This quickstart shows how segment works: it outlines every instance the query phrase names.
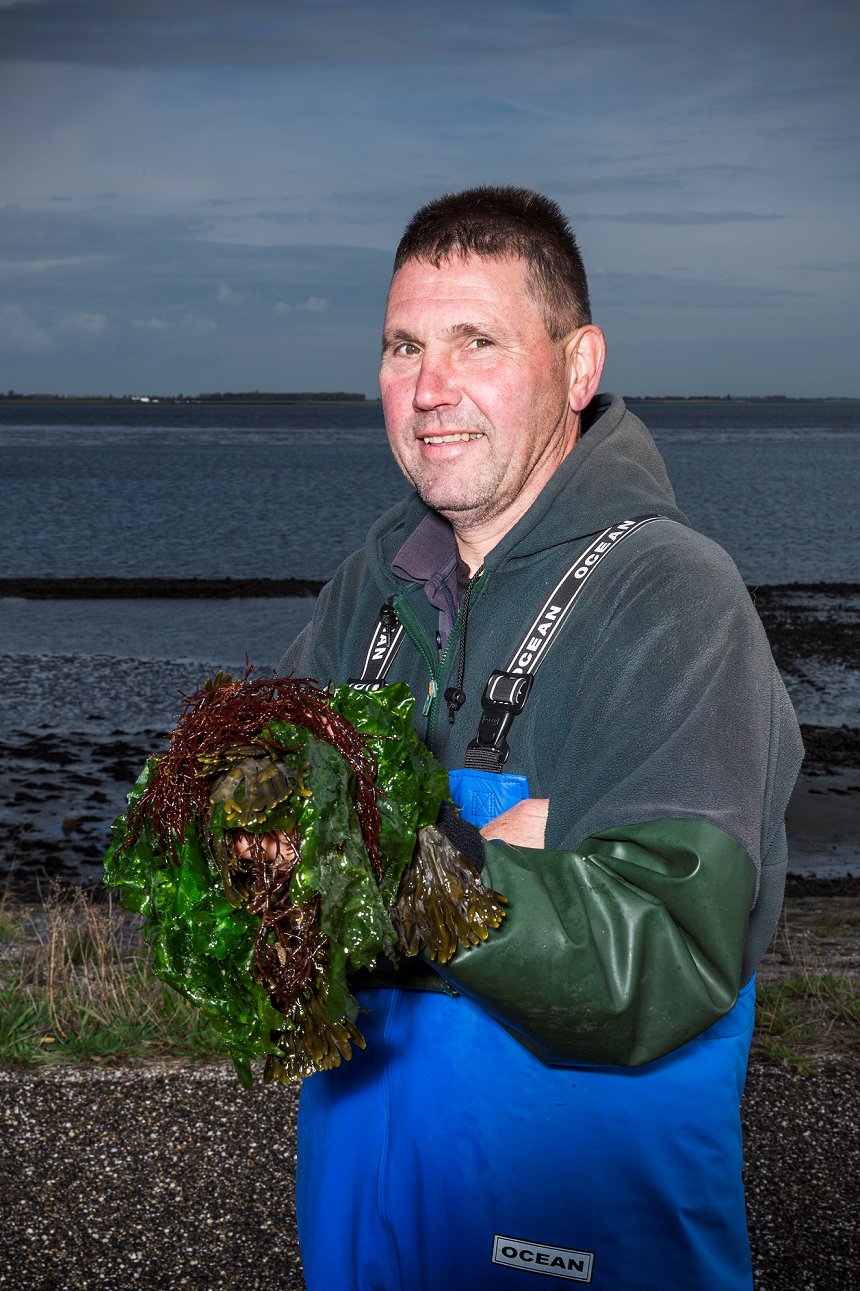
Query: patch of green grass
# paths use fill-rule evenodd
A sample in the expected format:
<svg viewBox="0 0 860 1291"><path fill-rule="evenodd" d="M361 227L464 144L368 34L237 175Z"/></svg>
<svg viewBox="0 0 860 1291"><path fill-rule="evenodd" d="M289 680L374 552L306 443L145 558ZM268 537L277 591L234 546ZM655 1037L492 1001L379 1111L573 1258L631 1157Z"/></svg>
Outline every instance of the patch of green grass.
<svg viewBox="0 0 860 1291"><path fill-rule="evenodd" d="M860 1058L860 985L845 977L828 973L798 972L786 981L763 984L757 990L754 1056L761 1061L790 1065L802 1071L809 1071L826 1050L851 1050Z"/></svg>
<svg viewBox="0 0 860 1291"><path fill-rule="evenodd" d="M196 1008L163 985L155 976L140 933L114 905L97 905L81 893L65 896L53 891L38 919L24 916L19 931L17 954L6 958L0 967L0 1063L21 1063L31 1068L40 1064L86 1061L98 1064L170 1056L196 1060L227 1056L218 1037Z"/></svg>
<svg viewBox="0 0 860 1291"><path fill-rule="evenodd" d="M20 937L22 930L22 923L20 915L15 911L5 906L0 903L0 942L6 942L13 941Z"/></svg>
<svg viewBox="0 0 860 1291"><path fill-rule="evenodd" d="M93 1003L79 1002L73 1026L49 1026L50 1034L31 1050L31 1063L67 1063L82 1061L103 1064L121 1060L139 1061L160 1057L183 1057L192 1061L205 1060L226 1056L220 1040L197 1009L176 994L166 990L148 971L133 971L126 978L125 987L128 1006L119 1008L110 1000Z"/></svg>
<svg viewBox="0 0 860 1291"><path fill-rule="evenodd" d="M758 1037L755 1049L755 1056L757 1060L774 1065L792 1067L802 1074L810 1074L814 1069L814 1062L811 1056L805 1055L785 1042L765 1035Z"/></svg>
<svg viewBox="0 0 860 1291"><path fill-rule="evenodd" d="M816 934L821 937L837 937L848 929L860 927L860 907L842 909L829 909L818 921L815 927Z"/></svg>
<svg viewBox="0 0 860 1291"><path fill-rule="evenodd" d="M10 986L0 991L0 1062L31 1064L45 1029L45 1020L38 1005L17 987Z"/></svg>

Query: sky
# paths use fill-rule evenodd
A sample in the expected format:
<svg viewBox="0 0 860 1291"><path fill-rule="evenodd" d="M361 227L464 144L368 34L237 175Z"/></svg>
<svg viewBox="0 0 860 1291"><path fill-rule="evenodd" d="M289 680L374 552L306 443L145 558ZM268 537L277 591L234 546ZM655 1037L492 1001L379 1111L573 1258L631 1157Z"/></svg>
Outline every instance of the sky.
<svg viewBox="0 0 860 1291"><path fill-rule="evenodd" d="M557 199L572 223L588 269L595 321L607 332L609 356L603 388L623 394L859 396L860 5L851 0L480 0L447 4L400 0L0 0L0 390L78 394L172 394L224 390L377 392L379 337L394 248L413 210L435 196L481 183L526 185Z"/></svg>

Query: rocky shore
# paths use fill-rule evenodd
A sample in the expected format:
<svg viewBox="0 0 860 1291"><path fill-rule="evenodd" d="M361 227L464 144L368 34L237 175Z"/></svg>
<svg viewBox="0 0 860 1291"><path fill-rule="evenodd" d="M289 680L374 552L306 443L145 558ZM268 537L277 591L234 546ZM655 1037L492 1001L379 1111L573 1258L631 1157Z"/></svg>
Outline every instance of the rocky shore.
<svg viewBox="0 0 860 1291"><path fill-rule="evenodd" d="M88 698L97 711L79 705L72 727L44 722L44 716L60 710L64 689L80 689L75 656L52 656L50 676L10 656L3 661L0 721L4 715L4 696L15 697L15 719L0 724L0 883L11 872L19 894L35 900L39 888L57 877L74 882L97 883L110 827L146 757L166 745L170 730L152 716L163 690L175 691L174 673L146 662L104 658L97 676L102 699ZM839 695L838 711L858 718L838 726L810 721L802 728L808 757L787 814L792 872L832 879L860 872L860 584L809 584L750 588L779 666L794 697L808 714L827 709L821 697ZM152 613L170 616L183 598L218 597L223 604L245 597L245 604L286 605L289 597L318 590L318 584L252 579L217 580L33 579L0 581L0 596L15 582L15 595L40 598L46 595L78 598L154 597ZM115 710L107 694L134 695L121 720L109 718ZM36 691L41 695L39 726L21 721ZM253 602L262 595L274 599Z"/></svg>
<svg viewBox="0 0 860 1291"><path fill-rule="evenodd" d="M100 881L102 860L110 840L110 823L125 807L125 800L148 755L167 744L168 732L149 727L132 735L118 728L105 737L79 732L59 736L53 732L8 732L0 742L0 858L12 891L23 900L34 901L53 879L94 885Z"/></svg>

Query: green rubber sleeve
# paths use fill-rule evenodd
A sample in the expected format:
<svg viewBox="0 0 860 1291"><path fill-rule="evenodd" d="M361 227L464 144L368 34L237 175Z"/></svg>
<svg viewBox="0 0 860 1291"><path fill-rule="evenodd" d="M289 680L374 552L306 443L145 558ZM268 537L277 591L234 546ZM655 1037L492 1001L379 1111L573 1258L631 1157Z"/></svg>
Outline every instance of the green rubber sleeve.
<svg viewBox="0 0 860 1291"><path fill-rule="evenodd" d="M739 993L743 948L755 882L754 865L740 843L707 820L665 819L611 829L585 840L576 852L517 848L488 842L483 882L508 898L506 919L479 947L459 950L447 965L433 965L451 984L482 1007L547 1064L595 1063L636 1067L666 1055L702 1033L733 1007Z"/></svg>

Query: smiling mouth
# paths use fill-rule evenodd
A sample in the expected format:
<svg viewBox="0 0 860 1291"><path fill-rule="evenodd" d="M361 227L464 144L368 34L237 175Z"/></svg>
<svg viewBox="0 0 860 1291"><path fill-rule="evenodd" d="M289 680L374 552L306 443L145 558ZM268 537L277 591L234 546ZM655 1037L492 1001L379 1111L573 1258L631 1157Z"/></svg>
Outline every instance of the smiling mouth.
<svg viewBox="0 0 860 1291"><path fill-rule="evenodd" d="M420 437L425 444L443 444L470 441L479 439L484 437L484 432L457 432L443 435L423 436Z"/></svg>

